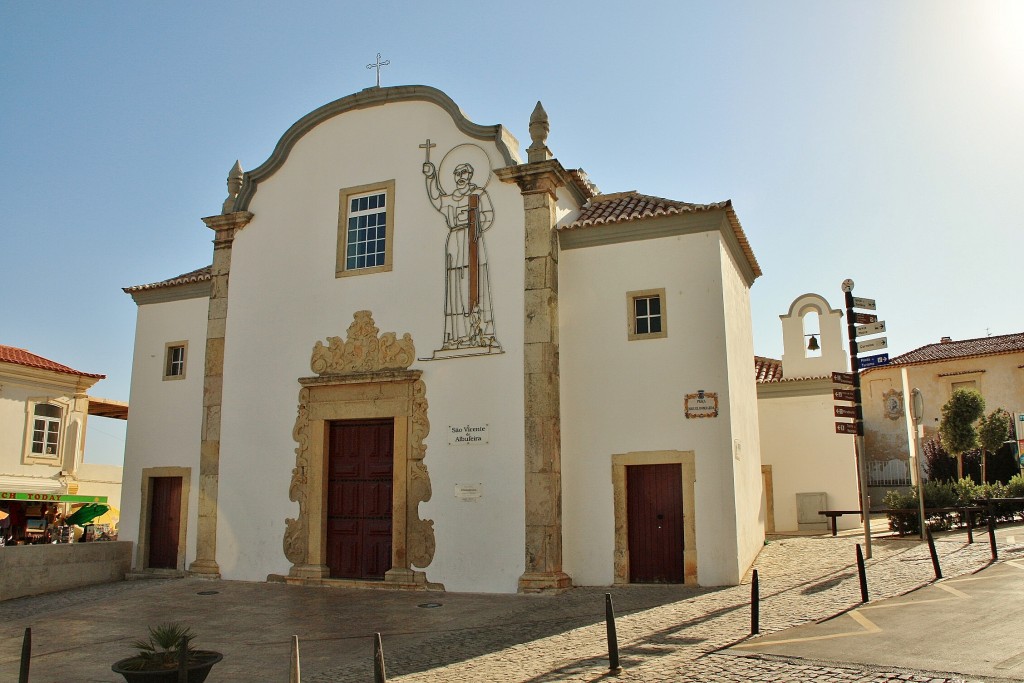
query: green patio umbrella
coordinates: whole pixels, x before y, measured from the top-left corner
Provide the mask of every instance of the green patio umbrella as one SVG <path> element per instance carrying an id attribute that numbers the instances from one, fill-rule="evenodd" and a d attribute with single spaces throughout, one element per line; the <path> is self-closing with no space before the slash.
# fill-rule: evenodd
<path id="1" fill-rule="evenodd" d="M 70 515 L 65 520 L 65 524 L 84 526 L 95 518 L 101 516 L 109 509 L 109 505 L 94 503 L 85 504 L 85 505 Z"/>

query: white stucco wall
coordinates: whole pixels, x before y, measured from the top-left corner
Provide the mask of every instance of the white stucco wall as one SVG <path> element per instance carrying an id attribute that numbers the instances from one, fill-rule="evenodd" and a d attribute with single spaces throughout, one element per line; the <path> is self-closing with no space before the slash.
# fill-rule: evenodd
<path id="1" fill-rule="evenodd" d="M 764 520 L 761 516 L 762 485 L 758 406 L 755 380 L 752 371 L 754 354 L 749 289 L 725 243 L 720 243 L 720 257 L 723 285 L 722 310 L 724 314 L 728 377 L 728 400 L 724 402 L 723 418 L 729 419 L 732 436 L 732 463 L 735 498 L 737 553 L 736 575 L 728 583 L 738 583 L 763 546 L 764 536 Z"/>
<path id="2" fill-rule="evenodd" d="M 560 251 L 559 259 L 562 434 L 563 536 L 565 570 L 578 585 L 603 585 L 613 581 L 614 520 L 611 455 L 639 451 L 674 450 L 695 452 L 697 481 L 695 491 L 698 579 L 704 585 L 735 583 L 739 572 L 735 491 L 732 479 L 732 418 L 728 408 L 730 381 L 727 346 L 720 236 L 716 231 Z M 666 338 L 628 341 L 627 291 L 665 288 Z M 719 418 L 685 419 L 684 396 L 700 389 L 718 393 L 723 400 Z M 752 355 L 750 350 L 742 367 L 749 378 Z M 750 441 L 755 447 L 752 456 L 756 461 L 756 433 Z"/>
<path id="3" fill-rule="evenodd" d="M 25 463 L 24 456 L 26 445 L 26 430 L 29 418 L 27 407 L 29 400 L 60 397 L 62 393 L 36 386 L 29 386 L 5 380 L 0 380 L 0 476 L 9 476 L 43 478 L 50 478 L 58 474 L 62 467 L 62 459 L 55 458 L 50 462 Z M 62 421 L 61 450 L 66 450 L 67 421 Z M 67 411 L 67 398 L 62 400 Z"/>
<path id="4" fill-rule="evenodd" d="M 138 542 L 141 509 L 141 476 L 143 468 L 160 467 L 192 467 L 192 475 L 186 532 L 186 566 L 194 559 L 197 510 L 198 473 L 208 301 L 205 297 L 138 306 L 130 398 L 131 414 L 127 429 L 118 539 Z M 188 342 L 185 379 L 163 380 L 165 344 L 183 340 Z"/>
<path id="5" fill-rule="evenodd" d="M 435 164 L 455 145 L 471 142 L 486 150 L 494 169 L 505 165 L 493 144 L 473 140 L 458 131 L 448 113 L 428 102 L 398 102 L 382 107 L 351 111 L 324 122 L 297 142 L 284 166 L 261 183 L 249 207 L 256 217 L 234 238 L 224 368 L 217 557 L 224 578 L 258 580 L 291 568 L 281 549 L 285 518 L 297 517 L 298 505 L 287 500 L 296 443 L 292 440 L 300 378 L 312 375 L 309 364 L 314 343 L 345 334 L 356 310 L 370 310 L 381 332 L 411 333 L 419 358 L 427 357 L 442 344 L 446 224 L 427 199 L 422 170 L 425 138 L 438 145 L 431 154 Z M 497 336 L 505 354 L 482 357 L 413 362 L 412 368 L 423 371 L 430 424 L 425 463 L 430 473 L 433 496 L 419 511 L 422 517 L 434 520 L 437 549 L 426 579 L 462 591 L 515 591 L 524 566 L 523 459 L 523 202 L 519 189 L 492 177 L 486 187 L 495 208 L 494 223 L 485 236 Z M 338 234 L 339 190 L 392 179 L 396 182 L 392 271 L 335 278 L 335 257 Z M 489 444 L 448 446 L 448 425 L 488 424 Z M 455 485 L 462 483 L 480 484 L 483 496 L 475 503 L 455 500 Z M 473 182 L 484 184 L 479 168 Z"/>
<path id="6" fill-rule="evenodd" d="M 779 534 L 798 530 L 796 493 L 826 492 L 828 508 L 840 510 L 860 510 L 857 486 L 857 475 L 853 436 L 835 433 L 831 385 L 820 388 L 815 392 L 801 395 L 800 386 L 809 383 L 797 381 L 776 385 L 774 394 L 764 394 L 759 402 L 762 463 L 772 466 L 775 529 Z M 838 518 L 840 530 L 861 526 L 858 516 L 849 515 Z M 789 391 L 790 395 L 779 393 L 780 389 Z"/>

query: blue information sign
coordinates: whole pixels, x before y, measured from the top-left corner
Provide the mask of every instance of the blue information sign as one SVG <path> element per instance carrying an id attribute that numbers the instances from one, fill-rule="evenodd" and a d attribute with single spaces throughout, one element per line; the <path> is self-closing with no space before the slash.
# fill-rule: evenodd
<path id="1" fill-rule="evenodd" d="M 886 353 L 879 354 L 858 358 L 858 364 L 860 370 L 887 365 L 889 362 L 889 354 Z"/>

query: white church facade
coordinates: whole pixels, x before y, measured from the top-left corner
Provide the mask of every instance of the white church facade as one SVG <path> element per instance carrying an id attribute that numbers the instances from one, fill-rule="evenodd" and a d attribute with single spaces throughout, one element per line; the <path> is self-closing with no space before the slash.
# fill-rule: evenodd
<path id="1" fill-rule="evenodd" d="M 516 140 L 501 126 L 475 125 L 446 94 L 424 85 L 367 89 L 321 107 L 291 126 L 266 162 L 248 173 L 235 166 L 221 213 L 202 219 L 215 235 L 212 265 L 169 280 L 125 288 L 138 306 L 120 538 L 136 542 L 135 570 L 311 584 L 382 582 L 398 587 L 494 592 L 557 590 L 568 586 L 667 581 L 719 585 L 738 583 L 764 543 L 761 470 L 749 289 L 761 272 L 730 202 L 694 204 L 628 192 L 601 195 L 581 171 L 565 168 L 547 149 L 548 119 L 539 103 L 530 121 L 531 145 L 522 160 Z"/>

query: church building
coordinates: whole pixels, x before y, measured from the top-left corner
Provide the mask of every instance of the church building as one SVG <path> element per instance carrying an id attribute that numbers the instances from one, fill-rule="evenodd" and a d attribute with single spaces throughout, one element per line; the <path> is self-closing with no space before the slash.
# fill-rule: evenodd
<path id="1" fill-rule="evenodd" d="M 558 590 L 574 585 L 662 582 L 725 585 L 738 583 L 763 545 L 762 482 L 749 289 L 761 272 L 730 201 L 697 205 L 628 191 L 602 195 L 582 170 L 564 167 L 547 146 L 549 119 L 539 102 L 529 122 L 531 144 L 522 158 L 517 140 L 502 126 L 472 123 L 447 95 L 429 86 L 372 87 L 322 106 L 289 127 L 263 165 L 245 173 L 237 162 L 228 177 L 229 195 L 218 213 L 202 219 L 213 235 L 212 264 L 177 277 L 127 288 L 138 309 L 119 538 L 136 542 L 135 571 L 263 581 L 497 592 Z"/>

